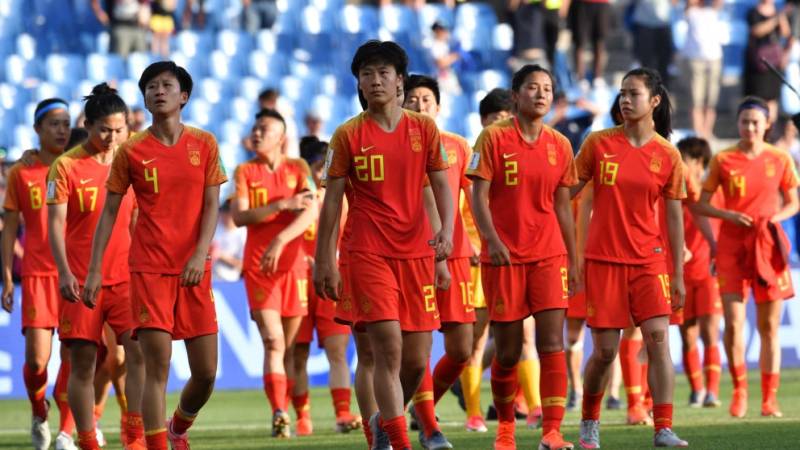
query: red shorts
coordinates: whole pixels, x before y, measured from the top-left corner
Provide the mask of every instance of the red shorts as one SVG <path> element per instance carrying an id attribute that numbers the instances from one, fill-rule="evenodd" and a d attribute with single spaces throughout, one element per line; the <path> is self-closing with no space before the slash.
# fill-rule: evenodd
<path id="1" fill-rule="evenodd" d="M 198 285 L 190 287 L 182 287 L 179 275 L 150 273 L 132 272 L 130 290 L 133 319 L 136 324 L 134 331 L 134 338 L 137 331 L 143 329 L 157 329 L 166 331 L 172 335 L 173 340 L 181 340 L 218 333 L 218 327 L 211 282 L 210 271 L 206 271 L 202 280 Z"/>
<path id="2" fill-rule="evenodd" d="M 702 280 L 698 280 L 686 281 L 686 298 L 683 310 L 685 320 L 692 320 L 704 316 L 708 316 L 714 314 L 722 314 L 722 304 L 716 277 L 708 277 Z"/>
<path id="3" fill-rule="evenodd" d="M 353 325 L 354 318 L 351 285 L 349 274 L 349 264 L 340 263 L 339 268 L 340 276 L 342 284 L 342 290 L 339 301 L 335 302 L 335 314 L 334 319 L 337 323 L 349 326 Z"/>
<path id="4" fill-rule="evenodd" d="M 279 311 L 282 317 L 294 317 L 307 315 L 308 305 L 308 283 L 307 272 L 304 268 L 289 271 L 270 274 L 255 270 L 245 272 L 243 277 L 248 299 L 248 303 L 251 311 L 264 310 L 274 310 Z"/>
<path id="5" fill-rule="evenodd" d="M 752 276 L 745 276 L 739 271 L 723 271 L 722 267 L 719 267 L 718 278 L 717 276 L 720 295 L 731 294 L 736 294 L 741 296 L 746 301 L 749 297 L 750 289 L 757 304 L 783 300 L 792 298 L 794 293 L 790 270 L 787 268 L 779 278 L 776 286 L 767 287 L 763 285 Z"/>
<path id="6" fill-rule="evenodd" d="M 487 264 L 482 266 L 482 280 L 489 310 L 490 320 L 496 322 L 515 322 L 542 311 L 554 309 L 566 309 L 568 305 L 568 291 L 567 262 L 565 254 L 534 262 L 501 266 L 495 266 Z"/>
<path id="7" fill-rule="evenodd" d="M 661 261 L 643 264 L 623 264 L 594 260 L 586 260 L 586 287 L 587 323 L 590 327 L 597 328 L 623 329 L 640 323 L 654 317 L 671 315 L 669 278 L 665 262 Z"/>
<path id="8" fill-rule="evenodd" d="M 572 319 L 577 319 L 586 320 L 586 294 L 585 289 L 578 292 L 573 296 L 569 297 L 568 304 L 567 312 L 566 317 Z"/>
<path id="9" fill-rule="evenodd" d="M 351 252 L 349 262 L 355 324 L 358 328 L 368 323 L 391 320 L 400 322 L 401 331 L 410 332 L 432 331 L 440 328 L 440 315 L 437 305 L 434 284 L 434 257 L 410 259 L 394 259 L 367 253 Z"/>
<path id="10" fill-rule="evenodd" d="M 447 264 L 451 277 L 451 284 L 448 290 L 436 289 L 436 299 L 439 310 L 441 316 L 440 321 L 443 323 L 474 323 L 476 320 L 475 311 L 475 307 L 473 299 L 473 285 L 471 277 L 471 268 L 469 258 L 447 259 Z"/>
<path id="11" fill-rule="evenodd" d="M 100 346 L 104 345 L 103 334 L 103 324 L 107 322 L 116 335 L 118 344 L 122 334 L 133 329 L 135 325 L 131 311 L 130 290 L 130 282 L 125 282 L 102 287 L 97 297 L 97 302 L 94 309 L 87 308 L 81 301 L 75 303 L 63 301 L 61 309 L 61 317 L 58 330 L 61 340 L 83 340 L 92 342 Z"/>
<path id="12" fill-rule="evenodd" d="M 22 325 L 23 335 L 26 328 L 38 328 L 53 329 L 57 328 L 59 321 L 59 308 L 62 301 L 58 286 L 58 278 L 56 274 L 51 276 L 22 276 L 21 285 Z"/>
<path id="13" fill-rule="evenodd" d="M 302 320 L 296 339 L 296 343 L 301 344 L 310 344 L 313 339 L 313 331 L 316 327 L 317 332 L 318 346 L 324 348 L 324 342 L 328 337 L 336 335 L 349 335 L 351 331 L 349 326 L 337 323 L 334 319 L 336 312 L 336 302 L 319 298 L 311 287 L 308 292 L 309 301 L 308 306 L 308 314 Z"/>

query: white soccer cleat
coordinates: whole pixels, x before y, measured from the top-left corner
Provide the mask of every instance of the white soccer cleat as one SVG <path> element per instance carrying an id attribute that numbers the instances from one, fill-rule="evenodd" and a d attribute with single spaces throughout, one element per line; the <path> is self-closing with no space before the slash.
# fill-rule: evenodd
<path id="1" fill-rule="evenodd" d="M 32 417 L 31 438 L 34 449 L 39 450 L 45 450 L 49 449 L 52 437 L 47 420 L 34 416 Z"/>
<path id="2" fill-rule="evenodd" d="M 687 441 L 681 439 L 669 428 L 663 428 L 657 433 L 654 438 L 654 447 L 677 447 L 684 448 L 689 446 Z"/>
<path id="3" fill-rule="evenodd" d="M 96 438 L 99 446 L 102 447 L 106 446 L 107 442 L 105 438 L 103 433 L 99 427 L 96 427 L 95 431 L 96 435 Z"/>
<path id="4" fill-rule="evenodd" d="M 600 449 L 599 425 L 599 421 L 595 420 L 582 420 L 580 426 L 580 436 L 579 443 L 582 448 L 587 449 Z"/>
<path id="5" fill-rule="evenodd" d="M 73 438 L 69 435 L 62 431 L 57 435 L 55 442 L 55 450 L 79 450 L 75 444 Z"/>

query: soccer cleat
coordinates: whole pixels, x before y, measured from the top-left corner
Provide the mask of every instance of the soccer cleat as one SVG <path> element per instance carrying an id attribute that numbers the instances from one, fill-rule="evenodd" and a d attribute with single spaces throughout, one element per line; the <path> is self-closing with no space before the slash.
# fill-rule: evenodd
<path id="1" fill-rule="evenodd" d="M 466 405 L 460 378 L 457 378 L 456 380 L 450 388 L 450 392 L 457 397 L 459 406 L 463 411 L 466 411 Z"/>
<path id="2" fill-rule="evenodd" d="M 608 396 L 606 400 L 606 409 L 609 410 L 619 410 L 622 408 L 622 404 L 619 398 L 614 397 L 612 396 Z"/>
<path id="3" fill-rule="evenodd" d="M 105 438 L 103 433 L 100 428 L 96 426 L 95 430 L 96 436 L 97 441 L 99 446 L 102 447 L 106 446 L 107 442 Z"/>
<path id="4" fill-rule="evenodd" d="M 78 448 L 75 444 L 73 440 L 72 436 L 62 431 L 57 435 L 55 442 L 55 450 L 78 450 Z"/>
<path id="5" fill-rule="evenodd" d="M 783 413 L 780 410 L 778 406 L 776 401 L 771 401 L 762 403 L 761 410 L 761 415 L 764 417 L 770 417 L 779 418 L 783 417 Z"/>
<path id="6" fill-rule="evenodd" d="M 539 445 L 538 450 L 570 450 L 574 448 L 572 443 L 564 440 L 562 435 L 558 430 L 553 429 L 544 436 L 542 438 Z"/>
<path id="7" fill-rule="evenodd" d="M 146 442 L 144 438 L 142 437 L 143 438 L 139 438 L 132 442 L 128 443 L 124 446 L 124 450 L 147 450 Z"/>
<path id="8" fill-rule="evenodd" d="M 424 432 L 420 431 L 419 436 L 419 440 L 422 447 L 427 450 L 439 450 L 452 449 L 453 447 L 451 443 L 447 440 L 441 431 L 436 431 L 432 433 L 430 437 L 425 438 Z"/>
<path id="9" fill-rule="evenodd" d="M 654 439 L 654 447 L 677 447 L 684 448 L 689 446 L 687 441 L 681 439 L 669 428 L 663 428 L 656 433 Z"/>
<path id="10" fill-rule="evenodd" d="M 710 392 L 707 392 L 703 401 L 703 407 L 709 408 L 713 408 L 721 406 L 721 402 L 714 393 Z"/>
<path id="11" fill-rule="evenodd" d="M 313 432 L 313 425 L 311 419 L 307 417 L 302 417 L 297 420 L 296 425 L 296 436 L 310 436 Z"/>
<path id="12" fill-rule="evenodd" d="M 526 424 L 529 429 L 537 429 L 541 427 L 542 423 L 542 410 L 540 406 L 529 413 L 526 419 Z"/>
<path id="13" fill-rule="evenodd" d="M 467 431 L 474 432 L 478 432 L 483 433 L 489 431 L 484 420 L 482 416 L 473 416 L 468 418 L 465 426 Z"/>
<path id="14" fill-rule="evenodd" d="M 421 428 L 417 419 L 415 412 L 414 406 L 413 404 L 408 407 L 408 413 L 410 417 L 409 424 L 409 429 L 414 431 L 418 431 L 422 429 Z"/>
<path id="15" fill-rule="evenodd" d="M 691 391 L 689 398 L 689 407 L 696 408 L 700 408 L 702 405 L 702 400 L 705 396 L 705 392 L 701 391 Z"/>
<path id="16" fill-rule="evenodd" d="M 587 449 L 599 449 L 600 447 L 599 421 L 595 420 L 582 420 L 580 424 L 580 436 L 579 443 L 582 448 Z"/>
<path id="17" fill-rule="evenodd" d="M 350 414 L 346 414 L 336 418 L 335 432 L 340 433 L 348 433 L 353 430 L 360 429 L 362 425 L 362 420 L 361 416 L 354 416 Z"/>
<path id="18" fill-rule="evenodd" d="M 652 419 L 643 405 L 639 404 L 632 407 L 628 408 L 627 417 L 627 425 L 652 425 L 653 421 Z"/>
<path id="19" fill-rule="evenodd" d="M 499 421 L 494 446 L 494 450 L 516 450 L 515 435 L 515 422 L 509 422 Z"/>
<path id="20" fill-rule="evenodd" d="M 371 450 L 392 450 L 390 439 L 387 433 L 382 428 L 379 423 L 379 412 L 377 412 L 371 416 L 369 422 L 370 427 L 373 438 L 373 445 Z"/>
<path id="21" fill-rule="evenodd" d="M 291 436 L 290 424 L 291 422 L 289 415 L 285 412 L 279 409 L 273 414 L 272 423 L 272 437 L 283 438 L 290 438 Z"/>
<path id="22" fill-rule="evenodd" d="M 36 416 L 32 416 L 31 434 L 31 438 L 34 449 L 39 450 L 45 450 L 49 449 L 52 437 L 47 420 Z"/>
<path id="23" fill-rule="evenodd" d="M 746 415 L 747 407 L 747 395 L 748 393 L 746 389 L 740 388 L 738 389 L 734 389 L 732 400 L 729 408 L 729 412 L 732 417 L 738 418 L 742 418 Z"/>
<path id="24" fill-rule="evenodd" d="M 167 438 L 169 442 L 170 446 L 172 450 L 190 450 L 190 447 L 188 439 L 188 432 L 184 432 L 183 434 L 177 434 L 172 431 L 171 424 L 171 419 L 167 421 Z"/>

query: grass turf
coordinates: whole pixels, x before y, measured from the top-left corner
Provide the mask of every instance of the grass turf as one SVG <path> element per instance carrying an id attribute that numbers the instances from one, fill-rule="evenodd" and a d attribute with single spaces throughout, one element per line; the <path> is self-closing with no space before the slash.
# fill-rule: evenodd
<path id="1" fill-rule="evenodd" d="M 739 449 L 800 448 L 800 370 L 784 370 L 779 397 L 784 419 L 760 418 L 760 374 L 754 370 L 749 373 L 750 391 L 748 415 L 743 420 L 728 417 L 727 408 L 731 393 L 730 379 L 725 372 L 721 391 L 722 407 L 714 409 L 695 409 L 687 407 L 688 387 L 685 377 L 679 374 L 676 378 L 674 429 L 696 449 Z M 268 424 L 270 416 L 266 399 L 261 391 L 216 391 L 201 413 L 190 433 L 192 449 L 253 449 L 276 448 L 311 449 L 362 449 L 366 447 L 362 432 L 356 430 L 347 435 L 333 433 L 333 414 L 329 392 L 323 388 L 312 389 L 312 413 L 315 429 L 313 436 L 284 440 L 270 439 Z M 489 433 L 469 433 L 463 430 L 464 415 L 452 395 L 447 394 L 437 407 L 444 433 L 457 449 L 491 449 L 497 422 L 489 422 Z M 602 411 L 601 442 L 604 449 L 636 449 L 652 447 L 652 427 L 626 426 L 624 409 L 620 411 Z M 0 402 L 0 448 L 30 448 L 29 434 L 30 408 L 25 400 L 8 400 Z M 110 397 L 106 414 L 100 422 L 109 441 L 108 448 L 120 448 L 118 434 L 119 412 Z M 516 437 L 519 448 L 536 449 L 542 431 L 526 429 L 524 422 L 518 422 Z M 562 430 L 567 439 L 577 443 L 579 412 L 567 412 Z M 491 399 L 487 381 L 483 382 L 482 403 L 485 409 Z M 58 414 L 54 407 L 51 411 L 50 424 L 55 436 Z M 177 402 L 177 394 L 170 394 L 168 400 L 170 413 Z M 409 432 L 414 448 L 420 448 L 415 431 Z M 357 410 L 354 399 L 352 409 Z"/>

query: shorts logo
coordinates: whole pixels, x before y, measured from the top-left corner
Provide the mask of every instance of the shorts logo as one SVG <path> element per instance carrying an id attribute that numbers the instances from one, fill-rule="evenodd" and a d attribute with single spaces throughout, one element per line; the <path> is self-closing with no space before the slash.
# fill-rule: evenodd
<path id="1" fill-rule="evenodd" d="M 37 314 L 36 308 L 35 307 L 31 307 L 26 310 L 26 314 L 28 318 L 28 319 L 33 320 L 36 318 Z"/>
<path id="2" fill-rule="evenodd" d="M 661 171 L 662 164 L 662 160 L 660 158 L 656 158 L 654 157 L 650 162 L 649 171 L 657 173 Z"/>
<path id="3" fill-rule="evenodd" d="M 139 314 L 139 319 L 140 323 L 146 323 L 150 321 L 151 319 L 150 315 L 146 308 L 142 307 Z"/>
<path id="4" fill-rule="evenodd" d="M 359 305 L 360 311 L 364 313 L 368 313 L 370 312 L 372 307 L 371 303 L 367 297 L 363 296 L 362 296 L 360 300 L 360 304 Z"/>
<path id="5" fill-rule="evenodd" d="M 68 319 L 64 318 L 63 318 L 60 324 L 59 329 L 59 333 L 63 333 L 66 334 L 71 332 L 71 323 Z"/>
<path id="6" fill-rule="evenodd" d="M 200 150 L 190 150 L 188 151 L 189 157 L 189 161 L 191 165 L 195 166 L 199 166 L 201 162 L 200 154 Z"/>
<path id="7" fill-rule="evenodd" d="M 339 305 L 344 312 L 348 312 L 352 311 L 352 303 L 349 297 L 343 297 L 339 304 Z"/>
<path id="8" fill-rule="evenodd" d="M 547 153 L 548 163 L 554 167 L 557 163 L 557 156 L 556 151 L 553 145 L 554 144 L 547 144 Z"/>
<path id="9" fill-rule="evenodd" d="M 287 177 L 287 187 L 290 189 L 295 189 L 298 183 L 297 177 L 293 175 Z"/>
<path id="10" fill-rule="evenodd" d="M 771 161 L 766 163 L 766 168 L 765 166 L 766 172 L 766 177 L 770 178 L 775 176 L 776 172 L 776 168 L 773 162 L 772 163 Z"/>
<path id="11" fill-rule="evenodd" d="M 593 305 L 587 301 L 587 317 L 594 317 L 595 315 L 595 309 Z"/>
<path id="12" fill-rule="evenodd" d="M 505 310 L 505 306 L 502 300 L 498 300 L 494 306 L 494 311 L 498 314 L 504 314 Z"/>
<path id="13" fill-rule="evenodd" d="M 258 288 L 255 292 L 254 295 L 256 303 L 263 303 L 266 299 L 266 293 L 262 288 Z"/>

